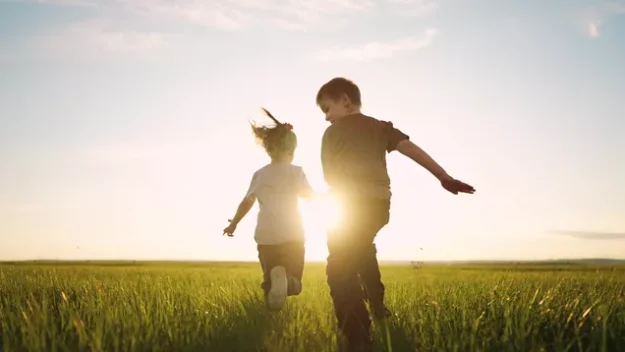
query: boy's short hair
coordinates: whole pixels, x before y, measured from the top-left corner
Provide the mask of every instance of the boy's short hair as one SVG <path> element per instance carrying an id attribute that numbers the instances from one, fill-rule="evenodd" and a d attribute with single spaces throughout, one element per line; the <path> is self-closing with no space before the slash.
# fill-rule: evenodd
<path id="1" fill-rule="evenodd" d="M 352 81 L 346 78 L 340 77 L 336 77 L 324 84 L 319 90 L 317 94 L 316 101 L 317 105 L 319 105 L 322 99 L 327 98 L 334 100 L 338 100 L 344 93 L 350 99 L 351 103 L 359 107 L 362 105 L 361 100 L 361 95 L 359 87 Z"/>

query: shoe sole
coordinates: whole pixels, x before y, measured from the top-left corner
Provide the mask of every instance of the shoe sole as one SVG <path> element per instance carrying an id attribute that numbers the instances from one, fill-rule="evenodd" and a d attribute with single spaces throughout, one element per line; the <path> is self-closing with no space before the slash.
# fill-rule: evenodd
<path id="1" fill-rule="evenodd" d="M 279 266 L 273 268 L 270 273 L 271 281 L 271 287 L 270 291 L 268 295 L 268 305 L 271 310 L 280 310 L 284 305 L 286 301 L 288 290 L 288 281 L 286 271 L 284 267 Z"/>

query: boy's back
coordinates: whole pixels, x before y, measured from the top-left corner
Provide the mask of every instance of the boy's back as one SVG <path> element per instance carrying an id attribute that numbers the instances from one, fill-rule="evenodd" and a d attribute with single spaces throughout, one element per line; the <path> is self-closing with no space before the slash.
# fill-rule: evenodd
<path id="1" fill-rule="evenodd" d="M 326 180 L 332 191 L 353 197 L 361 198 L 390 199 L 391 195 L 390 186 L 390 179 L 387 172 L 386 153 L 394 151 L 400 141 L 410 139 L 407 135 L 393 127 L 392 123 L 379 120 L 360 113 L 356 113 L 343 118 L 328 127 L 323 137 L 322 148 L 322 164 Z"/>

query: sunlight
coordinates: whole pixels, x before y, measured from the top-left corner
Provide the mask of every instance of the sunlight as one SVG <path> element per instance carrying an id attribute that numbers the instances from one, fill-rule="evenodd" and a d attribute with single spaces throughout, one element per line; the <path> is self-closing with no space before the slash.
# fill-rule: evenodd
<path id="1" fill-rule="evenodd" d="M 327 230 L 338 225 L 340 217 L 340 209 L 336 200 L 330 196 L 324 196 L 311 200 L 300 200 L 300 207 L 307 237 L 307 259 L 312 260 L 321 260 L 325 259 L 327 255 L 326 238 L 326 234 Z"/>

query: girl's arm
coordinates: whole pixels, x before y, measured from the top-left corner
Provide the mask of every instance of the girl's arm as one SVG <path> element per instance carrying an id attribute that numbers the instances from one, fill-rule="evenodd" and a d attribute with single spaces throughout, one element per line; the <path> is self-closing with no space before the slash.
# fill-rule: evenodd
<path id="1" fill-rule="evenodd" d="M 256 201 L 256 197 L 252 195 L 244 198 L 239 205 L 236 212 L 234 216 L 231 220 L 229 220 L 232 226 L 237 226 L 240 221 L 244 218 L 251 209 Z"/>
<path id="2" fill-rule="evenodd" d="M 315 192 L 311 185 L 310 184 L 306 175 L 302 168 L 301 170 L 300 168 L 299 182 L 298 189 L 299 187 L 299 192 L 298 192 L 300 197 L 306 199 L 314 199 L 323 196 L 319 193 Z"/>
<path id="3" fill-rule="evenodd" d="M 235 214 L 233 218 L 229 220 L 230 222 L 230 226 L 236 227 L 240 221 L 244 218 L 251 209 L 255 203 L 256 199 L 255 191 L 257 187 L 257 173 L 254 173 L 247 192 L 245 196 L 239 205 Z"/>

